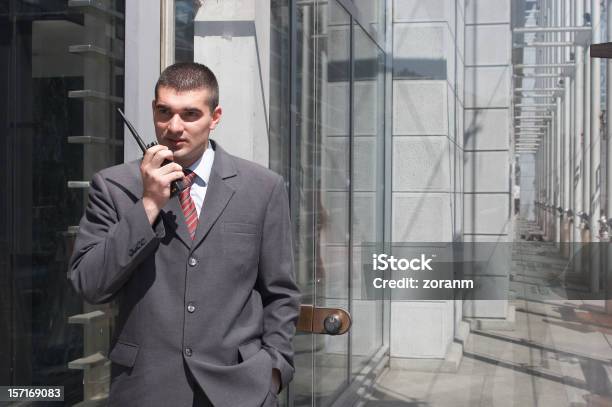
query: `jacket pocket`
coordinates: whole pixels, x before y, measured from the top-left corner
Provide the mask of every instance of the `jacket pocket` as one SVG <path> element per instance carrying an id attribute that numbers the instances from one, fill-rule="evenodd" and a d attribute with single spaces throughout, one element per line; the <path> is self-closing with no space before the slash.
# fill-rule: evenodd
<path id="1" fill-rule="evenodd" d="M 138 345 L 122 341 L 117 341 L 117 342 L 111 351 L 109 355 L 109 359 L 114 363 L 127 367 L 133 367 L 135 363 L 139 349 Z"/>
<path id="2" fill-rule="evenodd" d="M 238 271 L 243 270 L 246 266 L 251 267 L 257 264 L 257 250 L 259 246 L 259 240 L 255 225 L 236 223 L 226 223 L 224 226 L 224 232 L 222 236 L 223 257 L 224 267 L 227 270 L 234 270 Z"/>
<path id="3" fill-rule="evenodd" d="M 240 362 L 243 362 L 254 356 L 256 354 L 262 349 L 262 344 L 260 338 L 256 338 L 250 341 L 249 341 L 244 344 L 240 345 L 238 349 L 240 357 Z"/>
<path id="4" fill-rule="evenodd" d="M 253 224 L 246 223 L 228 222 L 223 223 L 223 231 L 226 233 L 232 233 L 252 235 L 257 235 L 257 226 Z"/>

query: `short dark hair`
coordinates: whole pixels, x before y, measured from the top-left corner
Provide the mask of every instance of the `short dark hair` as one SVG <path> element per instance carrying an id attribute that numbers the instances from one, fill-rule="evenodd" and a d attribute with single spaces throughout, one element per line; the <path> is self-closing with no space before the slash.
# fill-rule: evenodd
<path id="1" fill-rule="evenodd" d="M 205 65 L 193 62 L 180 62 L 169 66 L 163 70 L 155 86 L 155 98 L 158 99 L 158 91 L 160 87 L 168 87 L 174 89 L 179 92 L 204 88 L 209 90 L 210 96 L 208 101 L 211 112 L 218 106 L 219 100 L 219 91 L 217 79 L 212 71 Z"/>

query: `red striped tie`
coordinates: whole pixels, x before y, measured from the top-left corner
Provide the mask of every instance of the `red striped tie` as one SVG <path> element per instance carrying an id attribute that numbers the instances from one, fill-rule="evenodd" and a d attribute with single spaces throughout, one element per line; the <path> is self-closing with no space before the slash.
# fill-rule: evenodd
<path id="1" fill-rule="evenodd" d="M 183 179 L 183 188 L 180 194 L 179 198 L 181 206 L 192 241 L 195 237 L 195 234 L 198 223 L 198 216 L 194 202 L 190 194 L 191 185 L 196 176 L 195 172 L 185 170 L 185 176 Z"/>

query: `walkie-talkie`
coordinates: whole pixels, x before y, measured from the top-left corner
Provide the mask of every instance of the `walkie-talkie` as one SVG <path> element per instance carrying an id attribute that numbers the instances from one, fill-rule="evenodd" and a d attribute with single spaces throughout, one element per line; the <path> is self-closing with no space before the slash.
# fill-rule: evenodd
<path id="1" fill-rule="evenodd" d="M 136 130 L 133 126 L 128 120 L 121 109 L 117 107 L 117 111 L 118 111 L 123 121 L 128 128 L 130 132 L 133 136 L 144 155 L 147 149 L 158 144 L 155 140 L 146 146 Z M 176 181 L 172 181 L 170 186 L 171 196 L 178 195 L 182 189 L 182 185 L 181 181 L 177 180 Z M 172 162 L 166 159 L 162 164 L 162 166 Z"/>

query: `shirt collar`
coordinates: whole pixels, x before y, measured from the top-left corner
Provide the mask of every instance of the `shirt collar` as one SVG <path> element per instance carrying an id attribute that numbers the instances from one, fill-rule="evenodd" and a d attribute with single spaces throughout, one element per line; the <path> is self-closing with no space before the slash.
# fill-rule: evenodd
<path id="1" fill-rule="evenodd" d="M 210 141 L 209 141 L 206 149 L 202 156 L 192 165 L 188 169 L 192 171 L 197 175 L 197 178 L 201 179 L 207 185 L 209 181 L 215 153 Z"/>

